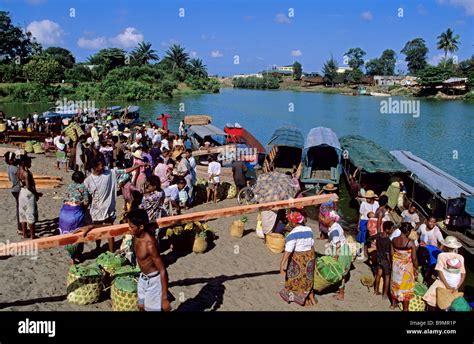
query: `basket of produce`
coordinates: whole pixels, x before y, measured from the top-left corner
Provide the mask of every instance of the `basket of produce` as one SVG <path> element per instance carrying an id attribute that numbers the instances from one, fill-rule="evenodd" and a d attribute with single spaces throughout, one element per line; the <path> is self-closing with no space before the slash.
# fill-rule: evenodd
<path id="1" fill-rule="evenodd" d="M 265 243 L 267 247 L 271 252 L 276 253 L 280 253 L 284 251 L 285 243 L 285 238 L 282 234 L 276 233 L 267 233 L 265 237 Z"/>
<path id="2" fill-rule="evenodd" d="M 126 258 L 116 254 L 109 252 L 105 252 L 101 254 L 96 258 L 96 264 L 101 267 L 108 273 L 111 275 L 113 275 L 115 269 L 119 268 L 125 265 L 126 263 Z"/>
<path id="3" fill-rule="evenodd" d="M 135 277 L 129 275 L 127 276 L 120 276 L 115 278 L 111 288 L 112 307 L 114 311 L 139 311 L 138 305 L 137 280 Z"/>
<path id="4" fill-rule="evenodd" d="M 37 142 L 33 141 L 27 141 L 26 140 L 24 149 L 26 153 L 33 153 L 34 151 L 33 145 Z"/>
<path id="5" fill-rule="evenodd" d="M 245 223 L 248 221 L 247 217 L 243 216 L 240 220 L 234 221 L 233 221 L 231 225 L 230 232 L 232 237 L 236 237 L 241 238 L 243 235 L 245 227 Z"/>
<path id="6" fill-rule="evenodd" d="M 136 266 L 127 265 L 116 268 L 111 275 L 112 278 L 124 277 L 127 276 L 134 277 L 138 277 L 141 271 L 139 267 L 137 266 Z"/>
<path id="7" fill-rule="evenodd" d="M 42 146 L 41 143 L 37 142 L 38 143 L 33 144 L 32 149 L 33 147 L 33 152 L 36 154 L 42 154 L 46 152 L 44 151 Z"/>
<path id="8" fill-rule="evenodd" d="M 102 283 L 103 275 L 100 267 L 95 264 L 86 265 L 82 264 L 77 264 L 70 267 L 67 279 L 67 298 L 68 302 L 79 305 L 86 305 L 98 302 L 102 291 Z"/>
<path id="9" fill-rule="evenodd" d="M 344 276 L 345 271 L 341 264 L 337 261 L 331 256 L 323 256 L 316 259 L 315 269 L 314 276 L 314 284 L 313 289 L 320 291 L 324 290 L 331 285 L 335 284 L 341 281 Z"/>

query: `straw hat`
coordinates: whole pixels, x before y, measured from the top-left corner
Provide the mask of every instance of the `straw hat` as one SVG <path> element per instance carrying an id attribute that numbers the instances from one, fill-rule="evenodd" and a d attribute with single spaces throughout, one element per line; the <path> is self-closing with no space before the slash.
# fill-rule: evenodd
<path id="1" fill-rule="evenodd" d="M 141 149 L 137 149 L 133 154 L 134 157 L 138 159 L 143 160 L 143 153 Z"/>
<path id="2" fill-rule="evenodd" d="M 456 249 L 462 247 L 462 245 L 458 240 L 456 237 L 451 236 L 447 236 L 445 239 L 440 241 L 442 245 L 449 248 Z"/>
<path id="3" fill-rule="evenodd" d="M 376 198 L 378 197 L 374 192 L 373 190 L 368 190 L 365 195 L 364 197 L 367 199 L 368 198 Z"/>
<path id="4" fill-rule="evenodd" d="M 331 183 L 328 184 L 323 187 L 323 190 L 328 191 L 336 191 L 338 188 Z"/>
<path id="5" fill-rule="evenodd" d="M 125 133 L 129 133 L 130 131 L 131 130 L 127 127 L 122 131 Z"/>

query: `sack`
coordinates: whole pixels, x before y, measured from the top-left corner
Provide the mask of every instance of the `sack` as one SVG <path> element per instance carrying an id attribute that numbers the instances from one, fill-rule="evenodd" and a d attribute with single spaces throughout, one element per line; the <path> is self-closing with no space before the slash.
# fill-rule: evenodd
<path id="1" fill-rule="evenodd" d="M 451 311 L 460 312 L 469 312 L 471 309 L 469 304 L 465 299 L 464 297 L 457 297 L 452 303 L 450 309 Z"/>
<path id="2" fill-rule="evenodd" d="M 319 292 L 323 291 L 325 289 L 331 285 L 331 283 L 325 279 L 323 278 L 316 266 L 314 274 L 313 289 Z"/>
<path id="3" fill-rule="evenodd" d="M 330 283 L 333 284 L 337 283 L 341 281 L 345 274 L 345 270 L 344 269 L 339 262 L 335 260 L 333 256 L 323 256 L 316 259 L 316 268 L 324 279 Z"/>
<path id="4" fill-rule="evenodd" d="M 265 242 L 270 251 L 274 253 L 280 253 L 284 251 L 285 245 L 285 238 L 282 234 L 276 233 L 270 233 L 265 236 Z"/>
<path id="5" fill-rule="evenodd" d="M 439 286 L 436 290 L 436 303 L 437 307 L 443 310 L 444 310 L 448 309 L 451 305 L 453 301 L 459 297 L 463 297 L 465 295 L 461 292 L 453 292 L 447 289 L 440 287 Z"/>
<path id="6" fill-rule="evenodd" d="M 231 236 L 241 238 L 243 235 L 244 230 L 245 226 L 245 223 L 240 220 L 238 220 L 232 222 L 230 232 L 231 230 Z"/>
<path id="7" fill-rule="evenodd" d="M 208 244 L 205 238 L 202 237 L 197 235 L 194 240 L 193 248 L 192 249 L 194 253 L 203 253 L 207 250 Z"/>

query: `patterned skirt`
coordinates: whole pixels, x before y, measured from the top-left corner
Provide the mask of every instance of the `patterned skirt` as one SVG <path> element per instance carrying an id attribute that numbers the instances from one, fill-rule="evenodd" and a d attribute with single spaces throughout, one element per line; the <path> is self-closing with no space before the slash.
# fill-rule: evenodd
<path id="1" fill-rule="evenodd" d="M 411 256 L 411 250 L 402 250 L 394 249 L 390 287 L 392 296 L 394 299 L 401 302 L 406 301 L 410 301 L 414 296 L 415 281 L 413 264 Z"/>
<path id="2" fill-rule="evenodd" d="M 300 305 L 303 306 L 309 294 L 313 288 L 315 261 L 315 253 L 313 249 L 308 251 L 300 252 L 293 252 L 287 267 L 285 287 L 280 292 L 280 296 L 287 302 L 295 302 Z"/>

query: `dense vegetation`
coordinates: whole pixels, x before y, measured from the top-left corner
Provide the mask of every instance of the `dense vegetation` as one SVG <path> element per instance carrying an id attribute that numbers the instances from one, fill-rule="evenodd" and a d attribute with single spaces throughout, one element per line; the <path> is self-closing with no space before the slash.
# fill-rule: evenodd
<path id="1" fill-rule="evenodd" d="M 13 25 L 8 12 L 0 11 L 0 83 L 5 83 L 0 88 L 0 98 L 4 101 L 20 101 L 24 102 L 53 101 L 63 96 L 85 100 L 127 100 L 156 99 L 173 96 L 180 89 L 188 89 L 197 92 L 219 92 L 219 81 L 208 76 L 207 67 L 200 58 L 190 58 L 185 49 L 179 45 L 172 45 L 160 60 L 156 51 L 152 49 L 151 43 L 141 42 L 130 53 L 118 48 L 103 49 L 88 58 L 87 63 L 76 63 L 75 57 L 69 50 L 59 47 L 51 47 L 44 49 L 32 38 L 30 33 L 25 33 L 20 27 Z"/>

